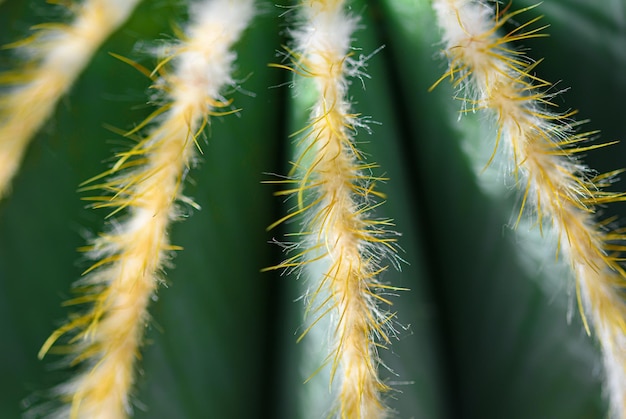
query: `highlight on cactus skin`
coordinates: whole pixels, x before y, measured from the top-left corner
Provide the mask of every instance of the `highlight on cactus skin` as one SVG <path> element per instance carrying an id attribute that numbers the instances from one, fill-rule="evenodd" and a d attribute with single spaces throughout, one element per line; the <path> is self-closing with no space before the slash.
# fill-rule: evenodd
<path id="1" fill-rule="evenodd" d="M 296 150 L 289 174 L 273 181 L 290 209 L 267 229 L 288 231 L 282 239 L 272 239 L 286 249 L 286 259 L 261 271 L 285 273 L 285 280 L 304 279 L 303 311 L 295 322 L 304 324 L 289 343 L 295 347 L 317 339 L 325 354 L 301 386 L 327 378 L 323 406 L 317 406 L 326 417 L 375 419 L 396 416 L 392 400 L 412 397 L 396 385 L 417 379 L 391 370 L 382 359 L 381 352 L 395 354 L 393 342 L 407 332 L 395 330 L 394 297 L 413 292 L 386 280 L 388 265 L 399 267 L 401 243 L 393 219 L 384 217 L 386 195 L 379 190 L 380 183 L 391 182 L 356 137 L 356 129 L 371 130 L 350 90 L 355 79 L 366 88 L 365 62 L 372 57 L 356 48 L 361 31 L 376 31 L 358 18 L 364 6 L 344 0 L 305 0 L 279 7 L 287 18 L 282 30 L 287 47 L 276 46 L 280 63 L 268 64 L 291 77 L 291 92 L 311 94 L 313 106 L 299 111 L 308 113 L 307 123 L 282 142 L 294 141 Z M 91 208 L 110 210 L 100 234 L 81 249 L 92 264 L 72 288 L 76 295 L 63 304 L 75 308 L 64 325 L 53 332 L 40 349 L 39 358 L 54 353 L 61 354 L 72 376 L 51 390 L 53 401 L 37 405 L 26 413 L 34 416 L 114 419 L 132 416 L 146 326 L 151 318 L 148 307 L 180 247 L 170 240 L 172 224 L 186 216 L 185 206 L 199 209 L 193 198 L 182 193 L 187 175 L 201 159 L 200 139 L 210 136 L 208 128 L 215 117 L 234 119 L 239 112 L 227 97 L 246 86 L 233 76 L 239 40 L 257 16 L 272 10 L 272 4 L 251 0 L 196 0 L 181 2 L 188 10 L 188 21 L 175 30 L 176 37 L 151 50 L 159 60 L 153 71 L 145 68 L 126 52 L 112 51 L 113 55 L 153 81 L 145 102 L 159 107 L 133 130 L 115 132 L 136 145 L 124 150 L 114 149 L 111 168 L 79 185 Z M 521 204 L 515 220 L 531 222 L 544 236 L 556 236 L 556 257 L 571 266 L 576 301 L 587 333 L 598 339 L 604 360 L 605 390 L 610 417 L 624 418 L 626 407 L 626 308 L 623 296 L 626 276 L 623 260 L 625 234 L 615 218 L 603 219 L 600 212 L 608 204 L 626 201 L 626 194 L 610 191 L 620 171 L 599 174 L 583 164 L 581 154 L 615 143 L 591 144 L 598 131 L 581 132 L 574 111 L 558 111 L 555 86 L 537 75 L 540 61 L 535 61 L 523 44 L 547 36 L 538 18 L 525 18 L 541 10 L 541 5 L 521 8 L 491 0 L 419 0 L 402 6 L 428 8 L 436 15 L 442 38 L 440 46 L 449 66 L 431 90 L 449 80 L 462 103 L 462 113 L 490 114 L 481 124 L 491 129 L 495 144 L 484 142 L 494 152 L 484 164 L 502 166 L 506 184 L 518 187 Z M 85 0 L 69 4 L 68 23 L 37 25 L 33 37 L 7 45 L 21 59 L 12 71 L 0 76 L 0 198 L 9 199 L 6 194 L 33 135 L 38 132 L 104 41 L 131 15 L 138 0 Z M 251 125 L 245 135 L 263 137 Z M 242 158 L 237 152 L 222 159 L 232 161 Z M 303 411 L 304 417 L 318 417 L 319 412 Z M 203 237 L 219 246 L 221 237 Z M 238 310 L 226 301 L 221 309 Z M 379 142 L 374 125 L 371 142 Z M 298 399 L 292 394 L 280 394 L 281 398 Z M 379 3 L 368 5 L 378 13 Z M 235 283 L 242 278 L 222 278 Z M 244 282 L 238 292 L 248 292 Z M 219 250 L 237 254 L 239 249 Z M 237 255 L 246 264 L 246 255 Z"/>

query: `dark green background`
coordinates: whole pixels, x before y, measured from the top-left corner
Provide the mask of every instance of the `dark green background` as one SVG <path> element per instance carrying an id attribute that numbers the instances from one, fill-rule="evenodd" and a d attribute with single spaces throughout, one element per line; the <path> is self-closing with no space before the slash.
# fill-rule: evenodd
<path id="1" fill-rule="evenodd" d="M 357 140 L 391 180 L 381 187 L 389 198 L 378 214 L 395 218 L 405 261 L 401 272 L 388 272 L 383 279 L 411 290 L 394 299 L 400 323 L 398 341 L 381 355 L 398 376 L 381 371 L 398 391 L 388 401 L 401 418 L 603 418 L 606 410 L 601 394 L 601 364 L 596 345 L 585 334 L 574 306 L 571 325 L 567 320 L 571 279 L 566 271 L 552 268 L 552 249 L 539 247 L 540 257 L 528 257 L 529 235 L 516 233 L 509 227 L 517 196 L 514 186 L 506 193 L 489 194 L 479 187 L 474 173 L 486 161 L 469 161 L 462 144 L 492 143 L 484 118 L 476 114 L 457 122 L 460 103 L 446 82 L 429 94 L 426 89 L 445 71 L 446 63 L 439 57 L 438 32 L 428 0 L 378 0 L 351 6 L 363 16 L 362 27 L 355 35 L 356 54 L 369 54 L 384 43 L 386 47 L 369 59 L 365 91 L 357 81 L 351 91 L 358 112 L 372 117 L 372 136 L 361 129 Z M 288 137 L 301 113 L 288 85 L 288 72 L 268 67 L 285 41 L 285 10 L 263 1 L 257 18 L 239 45 L 236 76 L 245 92 L 232 93 L 239 115 L 213 119 L 201 166 L 192 171 L 185 190 L 203 207 L 172 228 L 172 241 L 186 249 L 179 252 L 151 309 L 152 317 L 137 377 L 135 417 L 154 418 L 208 418 L 301 417 L 306 377 L 313 371 L 304 367 L 303 344 L 294 343 L 302 320 L 301 281 L 259 270 L 282 259 L 277 247 L 266 243 L 281 233 L 264 229 L 282 214 L 281 200 L 272 196 L 273 187 L 260 183 L 274 173 L 285 173 L 291 150 Z M 59 358 L 35 359 L 41 344 L 68 312 L 59 304 L 70 295 L 69 288 L 88 264 L 75 250 L 101 229 L 104 212 L 85 209 L 76 185 L 108 167 L 112 150 L 129 146 L 103 124 L 129 129 L 151 111 L 144 98 L 150 81 L 108 54 L 109 50 L 152 66 L 149 50 L 172 34 L 172 24 L 185 18 L 178 1 L 144 2 L 131 19 L 102 48 L 32 144 L 9 197 L 0 203 L 0 418 L 18 417 L 25 407 L 46 401 L 45 390 L 62 381 L 68 372 L 54 367 Z M 547 57 L 538 69 L 538 76 L 572 88 L 556 100 L 563 109 L 578 108 L 589 129 L 601 129 L 603 140 L 626 138 L 622 102 L 626 94 L 626 6 L 625 1 L 549 0 L 520 20 L 544 13 L 551 37 L 527 43 L 534 58 Z M 0 42 L 8 43 L 26 35 L 32 24 L 60 18 L 54 7 L 39 1 L 6 0 L 0 6 Z M 625 144 L 591 153 L 586 161 L 600 172 L 626 166 Z M 18 61 L 12 51 L 0 51 L 0 67 L 7 70 Z M 604 215 L 624 212 L 623 205 L 602 209 Z M 514 1 L 514 9 L 529 5 L 530 1 Z M 626 190 L 623 181 L 615 189 Z"/>

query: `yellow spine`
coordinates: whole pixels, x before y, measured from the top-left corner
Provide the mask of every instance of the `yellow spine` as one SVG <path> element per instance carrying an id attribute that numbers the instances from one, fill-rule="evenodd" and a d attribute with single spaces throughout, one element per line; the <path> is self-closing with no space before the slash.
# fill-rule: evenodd
<path id="1" fill-rule="evenodd" d="M 383 196 L 374 189 L 376 180 L 369 171 L 376 166 L 364 162 L 353 140 L 354 128 L 359 122 L 348 99 L 348 78 L 358 65 L 350 56 L 351 37 L 356 25 L 356 19 L 345 12 L 345 1 L 337 0 L 303 1 L 300 7 L 302 25 L 292 32 L 296 44 L 292 53 L 293 71 L 312 80 L 315 86 L 317 98 L 310 115 L 310 123 L 300 141 L 302 152 L 293 168 L 299 174 L 287 182 L 296 185 L 280 194 L 297 196 L 298 208 L 277 223 L 298 215 L 304 218 L 302 251 L 275 267 L 290 269 L 312 263 L 325 265 L 324 274 L 311 280 L 312 284 L 307 296 L 309 303 L 307 311 L 317 316 L 308 329 L 326 315 L 331 319 L 332 335 L 328 360 L 331 365 L 331 379 L 337 388 L 336 415 L 342 418 L 381 418 L 388 414 L 380 395 L 389 389 L 378 376 L 377 345 L 390 343 L 387 335 L 391 315 L 380 308 L 379 303 L 390 305 L 389 301 L 375 293 L 382 288 L 392 288 L 380 283 L 377 278 L 386 267 L 381 265 L 383 258 L 393 253 L 393 238 L 387 228 L 392 225 L 391 220 L 376 220 L 370 214 L 376 199 Z"/>
<path id="2" fill-rule="evenodd" d="M 231 50 L 253 15 L 253 0 L 211 0 L 196 4 L 191 14 L 193 18 L 182 40 L 167 50 L 167 56 L 159 67 L 163 75 L 155 84 L 165 92 L 168 103 L 153 120 L 150 134 L 129 151 L 118 154 L 119 160 L 111 170 L 96 178 L 108 178 L 103 183 L 85 188 L 104 191 L 105 196 L 94 197 L 96 208 L 113 208 L 113 214 L 126 209 L 125 216 L 120 218 L 86 250 L 96 262 L 76 285 L 81 295 L 67 304 L 91 303 L 88 312 L 70 318 L 69 322 L 52 334 L 39 353 L 42 357 L 59 337 L 67 333 L 73 333 L 68 349 L 73 358 L 72 364 L 84 363 L 84 369 L 69 382 L 58 387 L 59 396 L 70 403 L 69 414 L 71 418 L 111 419 L 127 417 L 131 410 L 129 396 L 134 380 L 134 362 L 138 354 L 145 325 L 149 318 L 147 306 L 157 287 L 160 273 L 175 247 L 169 243 L 167 232 L 171 222 L 177 218 L 176 200 L 186 200 L 181 191 L 184 175 L 193 163 L 197 137 L 202 131 L 210 115 L 227 106 L 219 94 L 224 88 L 236 84 L 230 76 L 235 55 Z M 172 62 L 173 72 L 168 70 L 167 62 Z"/>
<path id="3" fill-rule="evenodd" d="M 587 317 L 591 320 L 603 349 L 612 416 L 623 419 L 626 402 L 626 307 L 622 294 L 626 277 L 617 253 L 626 250 L 625 246 L 613 244 L 625 239 L 621 233 L 610 230 L 594 216 L 596 206 L 624 200 L 624 194 L 602 192 L 616 172 L 596 175 L 579 161 L 576 154 L 606 145 L 585 145 L 592 133 L 574 134 L 573 129 L 577 124 L 570 119 L 576 112 L 557 113 L 550 110 L 555 107 L 547 90 L 551 84 L 535 76 L 534 71 L 537 64 L 520 51 L 513 50 L 510 44 L 521 40 L 545 36 L 541 32 L 545 27 L 532 28 L 540 17 L 518 26 L 504 36 L 497 34 L 506 22 L 531 8 L 512 12 L 496 9 L 495 18 L 492 9 L 483 2 L 463 0 L 435 0 L 434 5 L 443 34 L 450 68 L 440 81 L 449 77 L 457 87 L 465 87 L 476 94 L 466 100 L 468 111 L 489 110 L 497 119 L 496 148 L 503 147 L 513 164 L 514 174 L 524 190 L 520 218 L 526 205 L 532 206 L 540 228 L 545 220 L 550 222 L 559 240 L 559 249 L 569 262 L 576 278 L 576 288 L 581 312 L 588 332 Z"/>
<path id="4" fill-rule="evenodd" d="M 127 19 L 139 0 L 86 0 L 76 7 L 75 18 L 71 24 L 51 24 L 39 25 L 35 34 L 29 38 L 12 45 L 22 53 L 31 57 L 31 61 L 21 69 L 0 76 L 0 83 L 12 86 L 0 100 L 0 199 L 6 195 L 12 179 L 18 169 L 30 139 L 41 127 L 52 112 L 59 98 L 67 91 L 105 39 Z"/>

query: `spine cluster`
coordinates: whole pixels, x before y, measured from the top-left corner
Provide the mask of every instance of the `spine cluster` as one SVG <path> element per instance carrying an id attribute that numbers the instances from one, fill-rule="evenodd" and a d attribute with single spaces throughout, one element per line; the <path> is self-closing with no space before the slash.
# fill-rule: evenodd
<path id="1" fill-rule="evenodd" d="M 73 7 L 74 20 L 68 24 L 42 24 L 37 26 L 35 34 L 24 40 L 10 45 L 27 58 L 26 64 L 13 72 L 0 75 L 0 85 L 5 85 L 8 90 L 0 99 L 0 199 L 6 195 L 11 181 L 18 169 L 30 139 L 42 126 L 50 115 L 60 97 L 66 93 L 105 39 L 127 19 L 140 0 L 87 0 Z"/>
<path id="2" fill-rule="evenodd" d="M 603 349 L 612 416 L 623 418 L 626 399 L 626 308 L 623 297 L 626 275 L 620 263 L 620 253 L 626 249 L 621 243 L 625 238 L 621 232 L 609 230 L 606 223 L 596 220 L 595 213 L 598 206 L 624 200 L 624 194 L 604 191 L 616 173 L 596 174 L 580 161 L 578 154 L 608 144 L 588 145 L 593 132 L 577 133 L 574 129 L 578 124 L 572 120 L 573 112 L 557 113 L 549 89 L 552 84 L 533 75 L 537 63 L 511 45 L 517 41 L 543 36 L 543 27 L 534 27 L 540 17 L 516 26 L 504 36 L 499 33 L 505 24 L 531 8 L 511 12 L 492 8 L 483 2 L 470 0 L 437 0 L 433 3 L 442 31 L 450 66 L 440 81 L 449 78 L 455 86 L 468 93 L 464 100 L 468 111 L 486 111 L 495 116 L 496 148 L 502 147 L 511 164 L 513 175 L 523 190 L 521 216 L 526 207 L 531 208 L 540 227 L 547 221 L 558 236 L 559 249 L 569 263 L 575 276 L 578 301 L 587 332 L 591 323 Z"/>
<path id="3" fill-rule="evenodd" d="M 95 262 L 75 287 L 79 295 L 67 304 L 89 304 L 85 312 L 71 316 L 69 322 L 53 333 L 40 351 L 41 358 L 61 335 L 72 335 L 66 349 L 71 355 L 71 364 L 82 364 L 83 370 L 69 382 L 58 387 L 61 398 L 68 401 L 67 414 L 73 418 L 124 419 L 131 411 L 129 396 L 134 380 L 134 362 L 137 357 L 148 316 L 147 306 L 159 283 L 161 272 L 167 264 L 171 252 L 178 249 L 168 239 L 168 227 L 178 216 L 176 200 L 190 202 L 182 193 L 182 183 L 196 156 L 197 140 L 211 115 L 222 114 L 229 103 L 221 96 L 224 88 L 236 85 L 230 73 L 236 56 L 232 49 L 253 16 L 253 0 L 208 0 L 194 4 L 190 11 L 191 19 L 182 39 L 166 48 L 165 57 L 158 67 L 161 76 L 155 80 L 155 86 L 161 90 L 166 104 L 141 126 L 149 125 L 148 132 L 131 150 L 118 154 L 118 160 L 112 169 L 88 182 L 87 190 L 100 190 L 103 194 L 93 198 L 95 208 L 110 208 L 115 218 L 107 232 L 101 234 L 85 251 Z"/>
<path id="4" fill-rule="evenodd" d="M 377 292 L 390 287 L 379 282 L 378 277 L 386 268 L 382 261 L 395 250 L 393 235 L 388 229 L 392 226 L 391 220 L 373 219 L 372 212 L 382 194 L 374 190 L 377 179 L 370 174 L 375 165 L 365 162 L 354 141 L 355 127 L 360 123 L 352 110 L 348 94 L 349 77 L 358 70 L 358 64 L 352 58 L 350 42 L 358 20 L 345 12 L 345 2 L 340 0 L 312 0 L 302 2 L 299 7 L 301 23 L 292 33 L 295 42 L 291 56 L 293 65 L 291 69 L 301 77 L 310 79 L 315 87 L 316 99 L 309 116 L 309 125 L 301 131 L 298 148 L 302 151 L 294 165 L 292 177 L 286 182 L 294 187 L 279 194 L 295 196 L 298 204 L 290 214 L 275 224 L 296 216 L 303 218 L 299 252 L 274 268 L 294 269 L 315 262 L 315 266 L 324 265 L 323 272 L 319 277 L 312 277 L 307 297 L 309 304 L 307 311 L 315 316 L 311 328 L 323 317 L 328 316 L 332 325 L 328 361 L 331 365 L 331 377 L 338 393 L 335 414 L 342 418 L 382 418 L 387 412 L 380 395 L 390 388 L 379 379 L 377 347 L 390 343 L 387 333 L 392 315 L 379 306 L 392 304 Z"/>

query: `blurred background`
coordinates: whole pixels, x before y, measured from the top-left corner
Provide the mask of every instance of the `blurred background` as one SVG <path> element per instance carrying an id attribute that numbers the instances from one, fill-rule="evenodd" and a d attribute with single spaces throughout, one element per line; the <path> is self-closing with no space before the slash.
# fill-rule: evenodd
<path id="1" fill-rule="evenodd" d="M 356 140 L 389 181 L 379 187 L 389 198 L 376 214 L 396 219 L 403 269 L 386 271 L 382 281 L 409 289 L 392 298 L 397 316 L 397 338 L 390 349 L 379 351 L 385 365 L 380 372 L 395 390 L 386 399 L 399 418 L 605 418 L 600 350 L 581 325 L 568 269 L 555 262 L 555 244 L 548 233 L 543 239 L 530 221 L 513 230 L 520 194 L 513 181 L 504 182 L 497 163 L 481 174 L 494 143 L 488 116 L 472 114 L 459 120 L 460 102 L 447 82 L 427 91 L 446 69 L 434 16 L 427 0 L 375 0 L 351 3 L 352 13 L 363 16 L 354 40 L 355 54 L 369 55 L 385 45 L 366 62 L 369 77 L 350 86 L 356 112 L 371 119 L 371 133 L 360 129 Z M 267 65 L 278 62 L 292 14 L 283 6 L 259 0 L 259 14 L 239 45 L 236 74 L 241 86 L 229 94 L 240 113 L 211 119 L 201 163 L 190 173 L 184 191 L 203 207 L 172 227 L 171 242 L 184 247 L 164 274 L 165 284 L 153 301 L 133 397 L 135 418 L 319 418 L 310 401 L 328 397 L 328 383 L 321 378 L 302 384 L 319 367 L 307 341 L 295 344 L 302 330 L 304 278 L 259 271 L 282 260 L 281 248 L 268 243 L 284 234 L 279 230 L 265 231 L 291 205 L 272 195 L 274 187 L 261 182 L 288 171 L 292 150 L 290 135 L 302 125 L 304 93 L 290 88 L 291 73 Z M 147 102 L 150 80 L 108 53 L 115 52 L 151 68 L 156 64 L 150 53 L 187 19 L 182 1 L 144 1 L 128 22 L 105 43 L 31 145 L 9 196 L 0 203 L 0 418 L 13 418 L 49 399 L 48 390 L 71 374 L 53 354 L 38 362 L 38 349 L 69 312 L 60 304 L 71 296 L 71 285 L 89 264 L 76 250 L 102 229 L 106 212 L 86 209 L 77 185 L 109 167 L 113 151 L 128 149 L 130 142 L 107 127 L 129 130 L 154 110 Z M 533 59 L 546 58 L 537 69 L 537 76 L 556 83 L 560 110 L 579 109 L 578 120 L 591 120 L 583 129 L 601 131 L 601 142 L 626 138 L 623 109 L 626 92 L 626 1 L 551 0 L 517 17 L 520 24 L 541 14 L 549 37 L 523 43 Z M 27 36 L 34 24 L 68 19 L 61 7 L 34 0 L 4 0 L 0 5 L 0 43 L 4 45 Z M 626 144 L 622 143 L 585 155 L 585 162 L 600 172 L 626 167 Z M 0 50 L 0 70 L 11 70 L 21 61 L 13 49 Z M 600 218 L 617 215 L 626 220 L 624 204 L 602 208 Z M 533 4 L 529 1 L 515 0 L 513 10 Z M 614 190 L 626 190 L 626 183 L 619 181 Z M 298 230 L 296 222 L 283 229 Z"/>

